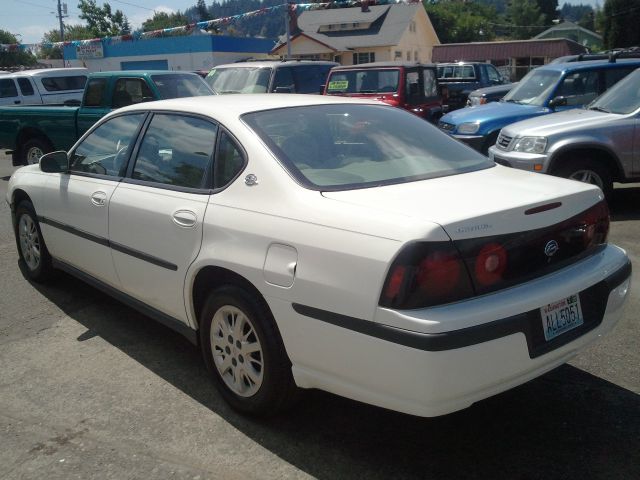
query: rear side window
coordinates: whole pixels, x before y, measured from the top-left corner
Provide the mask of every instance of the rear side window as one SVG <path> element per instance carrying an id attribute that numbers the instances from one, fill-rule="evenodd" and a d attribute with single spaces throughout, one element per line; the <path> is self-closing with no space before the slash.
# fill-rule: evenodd
<path id="1" fill-rule="evenodd" d="M 438 85 L 434 69 L 425 69 L 423 74 L 424 76 L 424 95 L 426 98 L 435 97 L 439 95 L 438 90 Z"/>
<path id="2" fill-rule="evenodd" d="M 35 94 L 34 90 L 32 85 L 28 78 L 18 78 L 17 81 L 19 85 L 20 89 L 21 92 L 23 96 L 30 96 Z"/>
<path id="3" fill-rule="evenodd" d="M 0 98 L 13 97 L 18 96 L 16 85 L 12 79 L 0 79 Z"/>
<path id="4" fill-rule="evenodd" d="M 491 65 L 486 65 L 486 70 L 488 78 L 490 82 L 501 83 L 502 83 L 502 79 L 498 71 Z"/>
<path id="5" fill-rule="evenodd" d="M 321 93 L 323 87 L 326 81 L 327 75 L 332 66 L 312 65 L 307 66 L 301 66 L 294 69 L 293 70 L 296 83 L 296 92 L 305 94 L 309 93 L 316 94 Z"/>
<path id="6" fill-rule="evenodd" d="M 107 79 L 103 78 L 99 78 L 97 79 L 93 79 L 89 81 L 86 89 L 84 98 L 83 102 L 84 106 L 89 107 L 98 107 L 102 106 L 107 82 Z"/>
<path id="7" fill-rule="evenodd" d="M 41 78 L 42 84 L 47 91 L 52 92 L 56 92 L 70 90 L 83 90 L 88 77 L 84 75 L 80 75 L 78 76 L 52 77 Z"/>
<path id="8" fill-rule="evenodd" d="M 242 169 L 244 165 L 244 158 L 240 149 L 233 140 L 226 132 L 222 132 L 219 141 L 214 166 L 214 188 L 222 188 L 231 182 Z"/>
<path id="9" fill-rule="evenodd" d="M 208 121 L 198 118 L 174 114 L 155 114 L 145 134 L 138 153 L 132 176 L 135 179 L 180 187 L 195 188 L 203 188 L 207 177 L 207 173 L 213 153 L 217 131 L 217 126 Z"/>
<path id="10" fill-rule="evenodd" d="M 604 74 L 605 78 L 605 89 L 608 89 L 614 85 L 634 70 L 634 68 L 617 68 L 615 69 L 606 69 Z"/>

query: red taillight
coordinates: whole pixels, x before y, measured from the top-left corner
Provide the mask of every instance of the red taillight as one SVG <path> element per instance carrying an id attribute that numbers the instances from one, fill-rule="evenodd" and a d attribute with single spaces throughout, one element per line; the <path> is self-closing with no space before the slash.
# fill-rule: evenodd
<path id="1" fill-rule="evenodd" d="M 442 304 L 473 296 L 473 291 L 470 279 L 462 260 L 452 242 L 420 242 L 406 247 L 398 256 L 392 265 L 386 280 L 380 300 L 380 306 L 402 309 L 420 308 Z"/>
<path id="2" fill-rule="evenodd" d="M 606 243 L 610 225 L 609 210 L 606 201 L 601 201 L 586 211 L 583 218 L 584 226 L 585 230 L 584 235 L 584 241 L 586 247 Z"/>
<path id="3" fill-rule="evenodd" d="M 501 280 L 504 273 L 507 267 L 507 253 L 504 247 L 496 243 L 489 243 L 482 248 L 478 254 L 475 264 L 475 278 L 479 285 L 485 287 L 493 284 Z"/>

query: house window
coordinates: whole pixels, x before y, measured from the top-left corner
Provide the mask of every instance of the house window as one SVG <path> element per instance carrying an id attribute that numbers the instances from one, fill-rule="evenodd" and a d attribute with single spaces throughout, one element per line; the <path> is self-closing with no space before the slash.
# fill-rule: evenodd
<path id="1" fill-rule="evenodd" d="M 414 61 L 418 62 L 418 52 L 416 51 L 414 51 Z"/>
<path id="2" fill-rule="evenodd" d="M 416 32 L 416 25 L 415 21 L 412 20 L 409 25 L 409 28 L 410 32 Z"/>
<path id="3" fill-rule="evenodd" d="M 395 51 L 394 54 L 394 60 L 401 60 L 402 58 L 402 52 L 400 51 Z"/>
<path id="4" fill-rule="evenodd" d="M 406 53 L 406 59 L 407 61 L 411 61 L 411 53 L 412 52 L 408 51 Z"/>
<path id="5" fill-rule="evenodd" d="M 361 52 L 357 53 L 353 53 L 353 64 L 358 64 L 375 62 L 375 53 L 373 52 Z"/>

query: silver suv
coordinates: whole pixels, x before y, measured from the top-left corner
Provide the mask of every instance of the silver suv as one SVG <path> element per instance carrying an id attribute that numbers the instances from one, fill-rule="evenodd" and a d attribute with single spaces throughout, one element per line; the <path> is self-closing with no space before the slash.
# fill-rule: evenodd
<path id="1" fill-rule="evenodd" d="M 494 146 L 489 149 L 489 157 L 497 163 L 516 168 L 574 179 L 597 185 L 602 189 L 607 197 L 611 197 L 614 182 L 628 183 L 640 181 L 640 68 L 632 73 L 583 109 L 565 111 L 512 124 L 502 129 Z"/>

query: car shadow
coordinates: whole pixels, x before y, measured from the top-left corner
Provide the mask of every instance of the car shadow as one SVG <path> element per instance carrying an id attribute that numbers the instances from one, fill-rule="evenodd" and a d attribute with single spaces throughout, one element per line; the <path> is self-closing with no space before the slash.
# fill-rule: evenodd
<path id="1" fill-rule="evenodd" d="M 609 204 L 611 219 L 614 221 L 627 221 L 640 219 L 640 184 L 632 184 L 628 185 L 617 185 L 614 189 L 613 196 Z"/>
<path id="2" fill-rule="evenodd" d="M 640 478 L 640 396 L 572 366 L 566 365 L 522 386 L 478 403 L 463 411 L 432 419 L 414 417 L 370 406 L 318 391 L 307 392 L 293 410 L 274 418 L 259 420 L 243 416 L 230 409 L 210 382 L 197 348 L 179 335 L 80 281 L 60 272 L 53 284 L 33 286 L 68 315 L 88 330 L 76 339 L 84 341 L 95 336 L 100 337 L 222 418 L 263 447 L 311 476 L 322 479 L 349 478 L 507 479 L 616 478 Z"/>

